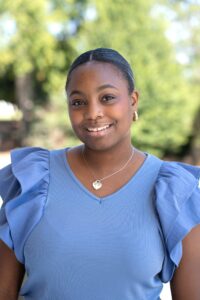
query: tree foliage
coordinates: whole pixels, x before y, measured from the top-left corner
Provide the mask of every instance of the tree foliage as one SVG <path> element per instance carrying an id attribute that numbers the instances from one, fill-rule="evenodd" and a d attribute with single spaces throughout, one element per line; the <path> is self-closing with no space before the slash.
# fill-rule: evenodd
<path id="1" fill-rule="evenodd" d="M 2 35 L 2 42 L 0 48 L 0 73 L 3 79 L 0 83 L 1 93 L 0 97 L 12 102 L 16 102 L 23 113 L 22 132 L 22 136 L 29 136 L 34 116 L 35 105 L 40 104 L 44 105 L 54 96 L 64 83 L 64 76 L 71 60 L 71 56 L 75 54 L 75 48 L 73 45 L 73 34 L 77 34 L 81 25 L 83 8 L 86 1 L 69 0 L 71 1 L 45 0 L 38 0 L 32 1 L 26 0 L 6 1 L 0 0 L 0 20 L 3 26 Z M 9 29 L 6 24 L 12 27 L 12 33 L 8 35 Z M 74 28 L 74 32 L 70 29 L 70 24 L 75 24 Z"/>
<path id="2" fill-rule="evenodd" d="M 199 59 L 199 52 L 196 45 L 199 37 L 198 30 L 191 29 L 193 43 L 191 47 L 192 51 L 196 51 L 196 55 L 190 58 L 190 70 L 177 61 L 175 47 L 166 35 L 166 31 L 170 24 L 168 15 L 160 12 L 159 7 L 164 7 L 164 13 L 169 9 L 176 11 L 178 17 L 183 13 L 179 6 L 182 1 L 152 0 L 147 1 L 141 0 L 109 0 L 37 0 L 33 2 L 26 0 L 5 1 L 0 0 L 0 21 L 3 25 L 8 20 L 13 21 L 15 34 L 8 35 L 7 31 L 2 32 L 3 36 L 0 48 L 0 73 L 3 79 L 0 84 L 9 88 L 3 88 L 6 100 L 13 83 L 16 79 L 27 75 L 31 76 L 35 96 L 32 103 L 44 103 L 45 97 L 51 100 L 51 107 L 56 107 L 57 97 L 61 95 L 61 86 L 64 87 L 65 74 L 70 63 L 77 54 L 89 49 L 99 47 L 111 47 L 123 54 L 131 64 L 135 73 L 136 86 L 140 94 L 139 121 L 133 125 L 132 134 L 133 144 L 146 151 L 150 151 L 161 156 L 165 153 L 177 153 L 188 140 L 192 133 L 196 110 L 198 106 L 197 86 L 193 83 L 198 81 L 199 72 L 195 69 Z M 59 113 L 59 120 L 64 120 L 67 111 L 60 105 L 60 114 L 57 109 L 50 109 L 53 116 L 52 126 L 56 126 L 56 118 Z M 49 117 L 39 118 L 44 122 Z M 43 128 L 52 128 L 47 121 L 48 126 Z M 69 133 L 68 124 L 65 133 Z M 188 45 L 187 54 L 190 47 Z"/>
<path id="3" fill-rule="evenodd" d="M 72 57 L 70 56 L 74 54 L 74 49 L 71 43 L 68 25 L 75 17 L 74 9 L 77 1 L 55 1 L 39 0 L 31 1 L 27 0 L 5 1 L 1 0 L 0 5 L 1 21 L 2 23 L 12 24 L 13 30 L 13 34 L 5 40 L 5 36 L 8 35 L 8 29 L 4 27 L 4 43 L 1 43 L 0 50 L 0 73 L 4 75 L 7 71 L 13 78 L 23 76 L 26 74 L 32 74 L 32 78 L 36 85 L 36 97 L 41 89 L 49 94 L 60 86 L 60 77 L 66 70 Z M 59 30 L 58 36 L 53 32 L 52 28 L 57 26 Z"/>
<path id="4" fill-rule="evenodd" d="M 192 88 L 192 91 L 190 95 L 189 102 L 196 100 L 196 106 L 195 113 L 193 119 L 193 125 L 191 129 L 188 146 L 191 155 L 192 155 L 194 163 L 200 163 L 200 46 L 200 0 L 188 0 L 180 1 L 174 0 L 172 1 L 164 1 L 164 5 L 167 3 L 171 13 L 171 21 L 173 22 L 175 31 L 179 33 L 176 38 L 174 42 L 175 48 L 176 46 L 178 56 L 184 65 L 184 73 L 189 83 Z"/>
<path id="5" fill-rule="evenodd" d="M 196 107 L 196 97 L 191 97 L 192 89 L 183 75 L 183 69 L 177 61 L 175 51 L 171 43 L 167 38 L 165 34 L 167 27 L 167 18 L 163 18 L 162 14 L 154 13 L 159 1 L 121 1 L 91 0 L 91 5 L 96 8 L 96 19 L 85 23 L 84 31 L 78 44 L 87 48 L 102 46 L 111 47 L 118 50 L 130 61 L 135 73 L 137 88 L 140 92 L 140 106 L 139 111 L 140 117 L 140 121 L 133 126 L 133 143 L 136 145 L 159 154 L 170 152 L 176 152 L 180 149 L 181 145 L 187 142 L 187 139 L 191 132 L 192 124 Z"/>

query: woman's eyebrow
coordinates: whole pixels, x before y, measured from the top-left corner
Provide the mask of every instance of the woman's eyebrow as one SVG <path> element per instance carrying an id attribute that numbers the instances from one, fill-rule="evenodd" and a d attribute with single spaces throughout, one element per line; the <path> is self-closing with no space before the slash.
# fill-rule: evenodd
<path id="1" fill-rule="evenodd" d="M 98 91 L 108 88 L 113 88 L 118 90 L 117 87 L 114 86 L 110 84 L 105 84 L 100 86 L 97 88 L 97 92 Z"/>
<path id="2" fill-rule="evenodd" d="M 104 84 L 100 86 L 97 88 L 97 91 L 100 91 L 107 88 L 113 88 L 117 90 L 118 90 L 117 87 L 114 86 L 110 84 Z M 69 96 L 71 96 L 75 94 L 83 95 L 85 94 L 78 90 L 73 90 L 70 94 Z"/>
<path id="3" fill-rule="evenodd" d="M 83 95 L 83 93 L 81 91 L 77 90 L 73 90 L 70 94 L 69 96 L 71 96 L 75 94 Z"/>

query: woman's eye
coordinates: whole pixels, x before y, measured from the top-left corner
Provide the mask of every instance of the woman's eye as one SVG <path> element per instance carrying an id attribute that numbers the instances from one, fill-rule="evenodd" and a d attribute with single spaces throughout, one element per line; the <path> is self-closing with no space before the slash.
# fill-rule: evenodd
<path id="1" fill-rule="evenodd" d="M 115 96 L 110 95 L 106 95 L 105 96 L 104 95 L 102 99 L 104 102 L 108 102 L 111 101 L 115 99 Z"/>
<path id="2" fill-rule="evenodd" d="M 82 100 L 76 99 L 78 100 L 73 100 L 71 103 L 71 104 L 73 107 L 77 107 L 81 106 L 85 104 L 86 103 Z"/>

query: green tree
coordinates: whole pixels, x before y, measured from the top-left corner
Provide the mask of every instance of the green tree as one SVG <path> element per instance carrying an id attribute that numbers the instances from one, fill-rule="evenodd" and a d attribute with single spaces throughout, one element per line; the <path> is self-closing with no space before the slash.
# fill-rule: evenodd
<path id="1" fill-rule="evenodd" d="M 198 70 L 194 71 L 198 60 L 199 50 L 190 61 L 190 67 L 186 68 L 177 61 L 174 47 L 165 34 L 170 22 L 166 11 L 170 8 L 181 16 L 179 5 L 181 1 L 172 1 L 162 0 L 158 1 L 130 0 L 101 1 L 95 0 L 36 0 L 32 3 L 28 0 L 5 1 L 0 0 L 0 25 L 2 25 L 0 49 L 0 80 L 1 98 L 16 101 L 23 112 L 25 129 L 33 118 L 33 110 L 38 103 L 46 104 L 51 98 L 51 105 L 39 110 L 35 122 L 37 129 L 35 134 L 41 133 L 45 137 L 52 126 L 58 124 L 67 134 L 71 133 L 69 125 L 65 123 L 66 113 L 65 103 L 59 105 L 58 94 L 64 86 L 66 71 L 71 61 L 77 54 L 90 48 L 99 47 L 111 47 L 121 52 L 130 62 L 135 73 L 136 87 L 140 93 L 139 121 L 134 124 L 132 133 L 133 143 L 142 149 L 161 155 L 168 153 L 178 153 L 185 144 L 191 139 L 194 128 L 198 128 L 198 122 L 194 122 L 195 117 L 198 106 L 198 84 L 193 84 L 198 82 Z M 199 37 L 197 29 L 193 31 L 193 46 Z M 4 26 L 10 21 L 13 25 L 13 32 L 9 36 L 8 31 L 9 26 Z M 47 142 L 47 137 L 41 143 Z M 164 12 L 160 9 L 164 6 Z"/>
<path id="2" fill-rule="evenodd" d="M 187 58 L 184 65 L 185 73 L 193 89 L 193 96 L 196 91 L 197 106 L 193 123 L 193 128 L 190 135 L 189 144 L 189 149 L 193 157 L 194 163 L 200 163 L 200 95 L 200 47 L 199 49 L 200 41 L 200 0 L 194 0 L 192 1 L 174 1 L 170 2 L 171 6 L 170 7 L 175 13 L 174 18 L 174 22 L 176 22 L 182 30 L 183 34 L 177 40 L 175 44 L 179 52 L 184 52 Z"/>
<path id="3" fill-rule="evenodd" d="M 165 33 L 168 25 L 167 19 L 160 14 L 158 9 L 158 1 L 148 1 L 140 0 L 131 1 L 127 0 L 105 1 L 91 0 L 90 3 L 93 13 L 93 17 L 84 23 L 82 30 L 82 37 L 78 42 L 78 48 L 83 49 L 98 47 L 112 47 L 122 53 L 130 62 L 135 73 L 136 81 L 136 86 L 140 93 L 140 109 L 139 107 L 140 120 L 133 127 L 132 136 L 134 144 L 144 149 L 160 155 L 167 153 L 177 153 L 183 144 L 185 144 L 191 132 L 197 102 L 196 97 L 191 97 L 192 93 L 192 89 L 183 75 L 183 69 L 176 59 L 176 54 L 172 44 L 167 38 Z"/>
<path id="4" fill-rule="evenodd" d="M 35 105 L 41 102 L 44 104 L 60 87 L 63 82 L 63 78 L 72 56 L 75 52 L 73 37 L 78 31 L 84 16 L 82 14 L 85 1 L 71 0 L 67 1 L 57 0 L 36 0 L 32 1 L 26 0 L 6 1 L 0 0 L 0 21 L 2 26 L 2 30 L 0 52 L 0 74 L 2 78 L 0 86 L 1 90 L 1 98 L 16 102 L 23 113 L 23 134 L 26 136 L 30 129 L 30 125 L 33 119 L 33 112 Z M 8 35 L 8 31 L 7 24 L 12 25 L 13 29 L 12 34 Z"/>

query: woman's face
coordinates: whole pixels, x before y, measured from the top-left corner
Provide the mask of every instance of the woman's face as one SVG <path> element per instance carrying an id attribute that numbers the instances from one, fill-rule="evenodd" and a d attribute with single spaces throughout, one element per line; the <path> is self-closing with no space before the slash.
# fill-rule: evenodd
<path id="1" fill-rule="evenodd" d="M 138 96 L 137 92 L 133 92 L 130 96 L 128 89 L 128 83 L 124 78 L 120 70 L 110 63 L 88 62 L 78 67 L 72 71 L 68 85 L 67 92 L 69 111 L 69 115 L 74 132 L 85 145 L 91 149 L 98 150 L 105 150 L 115 146 L 120 143 L 131 143 L 130 128 L 132 123 L 134 112 L 137 108 Z"/>

